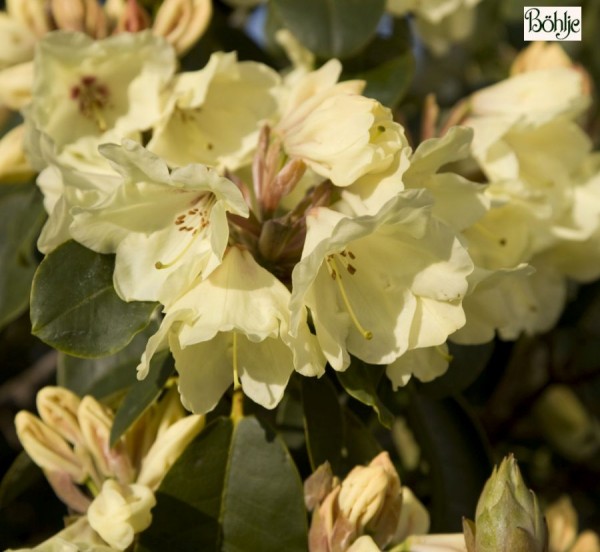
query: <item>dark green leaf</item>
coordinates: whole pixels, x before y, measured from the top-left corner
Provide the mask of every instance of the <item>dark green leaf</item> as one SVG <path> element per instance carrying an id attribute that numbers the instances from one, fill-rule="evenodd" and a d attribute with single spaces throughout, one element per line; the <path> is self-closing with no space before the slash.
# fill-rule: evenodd
<path id="1" fill-rule="evenodd" d="M 149 302 L 124 302 L 117 296 L 112 283 L 114 256 L 99 254 L 71 241 L 60 246 L 42 261 L 33 279 L 31 306 L 32 332 L 44 342 L 63 352 L 87 358 L 99 357 L 115 353 L 127 345 L 135 335 L 147 326 L 157 303 Z"/>
<path id="2" fill-rule="evenodd" d="M 361 464 L 367 464 L 378 454 L 383 450 L 371 432 L 361 421 L 356 415 L 346 408 L 344 411 L 344 469 L 341 474 L 345 475 L 355 466 Z"/>
<path id="3" fill-rule="evenodd" d="M 393 415 L 382 402 L 377 393 L 377 387 L 385 370 L 384 366 L 369 365 L 354 357 L 351 363 L 347 370 L 343 372 L 336 372 L 337 377 L 344 388 L 351 396 L 375 410 L 381 423 L 389 429 L 393 422 Z"/>
<path id="4" fill-rule="evenodd" d="M 302 399 L 304 411 L 305 432 L 308 452 L 313 471 L 327 460 L 330 464 L 334 473 L 339 474 L 344 471 L 342 460 L 342 452 L 344 448 L 344 428 L 343 415 L 336 390 L 328 378 L 325 376 L 319 379 L 313 378 L 302 378 Z"/>
<path id="5" fill-rule="evenodd" d="M 346 475 L 355 465 L 367 463 L 381 451 L 381 447 L 371 433 L 357 417 L 347 408 L 341 406 L 337 391 L 329 379 L 325 376 L 320 379 L 308 378 L 302 378 L 302 398 L 304 413 L 305 433 L 310 462 L 313 470 L 326 461 L 330 463 L 333 473 L 340 477 Z"/>
<path id="6" fill-rule="evenodd" d="M 449 398 L 435 401 L 411 391 L 408 417 L 425 459 L 430 467 L 430 477 L 433 486 L 432 522 L 431 533 L 461 531 L 462 516 L 473 516 L 480 492 L 491 471 L 491 463 L 489 446 L 483 434 L 468 411 L 465 401 L 455 398 Z"/>
<path id="7" fill-rule="evenodd" d="M 416 382 L 418 392 L 433 398 L 441 398 L 457 394 L 461 392 L 474 382 L 486 366 L 494 350 L 494 341 L 478 345 L 460 345 L 449 342 L 448 347 L 452 359 L 446 373 L 430 382 L 426 383 Z"/>
<path id="8" fill-rule="evenodd" d="M 157 504 L 153 511 L 153 524 L 142 534 L 137 550 L 141 552 L 172 550 L 178 551 L 231 552 L 259 551 L 264 552 L 305 552 L 307 548 L 307 529 L 301 482 L 293 462 L 280 438 L 253 417 L 247 417 L 235 424 L 228 418 L 216 419 L 191 443 L 166 476 L 156 494 Z"/>
<path id="9" fill-rule="evenodd" d="M 0 194 L 0 251 L 0 265 L 2 269 L 0 273 L 0 328 L 15 319 L 27 309 L 33 276 L 38 263 L 35 256 L 35 243 L 45 217 L 41 195 L 35 186 L 28 184 L 9 186 L 4 185 Z"/>
<path id="10" fill-rule="evenodd" d="M 43 477 L 41 469 L 33 462 L 27 454 L 23 451 L 17 457 L 4 475 L 0 484 L 0 509 L 8 505 L 33 486 Z"/>
<path id="11" fill-rule="evenodd" d="M 148 327 L 137 335 L 133 339 L 124 349 L 112 355 L 96 359 L 84 359 L 60 353 L 58 358 L 57 381 L 60 386 L 66 387 L 80 396 L 91 395 L 98 399 L 104 399 L 129 387 L 137 382 L 136 369 L 149 337 L 157 331 L 158 322 L 151 322 Z"/>
<path id="12" fill-rule="evenodd" d="M 413 80 L 415 69 L 415 65 L 413 56 L 411 52 L 407 53 L 384 63 L 372 69 L 356 75 L 356 77 L 366 80 L 367 84 L 363 95 L 376 99 L 381 103 L 393 109 L 398 105 L 408 91 Z"/>
<path id="13" fill-rule="evenodd" d="M 158 397 L 161 393 L 167 380 L 171 377 L 174 371 L 174 362 L 171 355 L 167 351 L 154 355 L 151 361 L 148 376 L 130 387 L 118 409 L 111 430 L 110 445 L 114 446 L 117 441 Z"/>
<path id="14" fill-rule="evenodd" d="M 305 0 L 301 3 L 297 0 L 273 0 L 272 3 L 277 10 L 279 16 L 285 25 L 304 46 L 319 56 L 325 58 L 337 57 L 341 58 L 349 56 L 362 48 L 374 35 L 378 24 L 384 12 L 385 0 L 371 0 L 367 2 L 363 0 Z"/>

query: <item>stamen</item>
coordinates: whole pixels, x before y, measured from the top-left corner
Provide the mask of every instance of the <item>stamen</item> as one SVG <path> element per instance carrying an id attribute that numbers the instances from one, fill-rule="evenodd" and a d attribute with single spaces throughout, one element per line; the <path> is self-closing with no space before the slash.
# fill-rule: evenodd
<path id="1" fill-rule="evenodd" d="M 194 207 L 186 213 L 178 215 L 175 219 L 174 224 L 177 228 L 179 232 L 191 232 L 190 239 L 183 249 L 170 261 L 166 263 L 161 261 L 157 261 L 154 266 L 158 270 L 172 267 L 175 264 L 187 253 L 196 239 L 209 224 L 209 211 L 216 201 L 215 195 L 209 193 L 203 195 L 196 199 L 192 205 L 194 206 L 200 203 L 200 207 Z M 185 223 L 194 224 L 193 222 L 187 220 L 187 216 L 198 217 L 195 226 L 181 225 Z"/>
<path id="2" fill-rule="evenodd" d="M 360 323 L 351 305 L 342 281 L 341 275 L 334 255 L 331 255 L 327 257 L 326 261 L 330 269 L 330 273 L 333 279 L 337 282 L 340 293 L 346 309 L 352 321 L 357 329 L 366 340 L 371 340 L 373 336 L 372 332 L 364 328 Z M 349 270 L 352 275 L 354 273 Z"/>
<path id="3" fill-rule="evenodd" d="M 440 356 L 447 362 L 449 363 L 453 360 L 453 356 L 449 353 L 447 353 L 441 345 L 439 345 L 434 347 L 435 352 Z"/>
<path id="4" fill-rule="evenodd" d="M 105 85 L 98 81 L 96 77 L 90 75 L 81 77 L 79 84 L 72 87 L 70 91 L 70 98 L 77 102 L 81 114 L 93 120 L 101 132 L 105 132 L 108 127 L 103 110 L 108 106 L 110 94 L 109 90 Z"/>
<path id="5" fill-rule="evenodd" d="M 237 332 L 233 331 L 232 353 L 233 375 L 233 379 L 234 391 L 240 388 L 241 386 L 239 379 L 238 370 L 237 344 Z"/>

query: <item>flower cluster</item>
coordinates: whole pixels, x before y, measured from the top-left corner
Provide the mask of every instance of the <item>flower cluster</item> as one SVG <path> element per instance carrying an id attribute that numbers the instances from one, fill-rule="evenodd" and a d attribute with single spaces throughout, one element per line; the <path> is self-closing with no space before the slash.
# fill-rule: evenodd
<path id="1" fill-rule="evenodd" d="M 170 389 L 161 401 L 151 406 L 126 434 L 111 447 L 110 438 L 115 413 L 88 395 L 81 399 L 67 389 L 59 387 L 45 387 L 37 394 L 37 406 L 40 418 L 25 411 L 18 412 L 15 422 L 18 436 L 26 452 L 42 470 L 56 494 L 76 515 L 67 528 L 39 547 L 73 544 L 88 545 L 94 550 L 124 550 L 131 545 L 136 534 L 146 529 L 152 521 L 151 509 L 156 503 L 154 493 L 164 476 L 185 448 L 204 426 L 204 418 L 198 415 L 186 416 L 176 393 Z"/>
<path id="2" fill-rule="evenodd" d="M 371 364 L 385 365 L 393 386 L 404 385 L 412 375 L 426 382 L 445 372 L 449 359 L 446 342 L 481 343 L 499 334 L 508 339 L 549 328 L 562 308 L 567 275 L 585 279 L 598 276 L 595 264 L 586 262 L 600 234 L 600 207 L 594 156 L 589 154 L 589 140 L 575 121 L 588 101 L 582 72 L 571 66 L 538 69 L 540 60 L 516 63 L 527 71 L 471 97 L 460 127 L 451 127 L 440 137 L 424 140 L 414 151 L 389 109 L 362 94 L 364 81 L 339 81 L 342 65 L 334 59 L 313 71 L 309 57 L 292 50 L 290 58 L 303 61 L 285 76 L 258 62 L 239 62 L 234 54 L 214 53 L 203 70 L 175 73 L 175 52 L 163 41 L 145 32 L 94 41 L 78 33 L 54 33 L 41 41 L 36 58 L 32 100 L 26 110 L 27 148 L 50 214 L 37 246 L 46 254 L 70 238 L 100 253 L 116 253 L 114 287 L 124 301 L 160 301 L 165 316 L 138 365 L 138 377 L 146 377 L 153 354 L 168 346 L 175 358 L 183 404 L 196 413 L 210 412 L 230 385 L 239 381 L 246 395 L 268 409 L 279 404 L 291 373 L 321 376 L 327 362 L 335 371 L 347 370 L 353 356 Z M 566 89 L 559 99 L 541 100 L 548 83 L 556 82 Z"/>

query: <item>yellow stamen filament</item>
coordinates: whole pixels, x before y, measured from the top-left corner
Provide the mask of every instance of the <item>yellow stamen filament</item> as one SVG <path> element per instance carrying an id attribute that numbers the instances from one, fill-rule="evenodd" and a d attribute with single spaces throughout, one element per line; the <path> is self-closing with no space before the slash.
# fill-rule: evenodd
<path id="1" fill-rule="evenodd" d="M 243 417 L 243 410 L 244 394 L 239 380 L 238 373 L 237 342 L 237 333 L 234 330 L 232 340 L 232 353 L 233 375 L 233 392 L 230 417 L 236 425 Z"/>
<path id="2" fill-rule="evenodd" d="M 174 222 L 179 232 L 192 232 L 191 238 L 184 248 L 170 261 L 166 263 L 161 261 L 155 262 L 155 268 L 159 270 L 169 268 L 181 260 L 181 259 L 189 250 L 196 239 L 209 224 L 209 213 L 216 200 L 214 194 L 203 194 L 192 203 L 192 208 L 186 212 L 177 216 Z M 188 217 L 197 218 L 193 223 L 189 222 L 190 226 L 187 225 Z"/>
<path id="3" fill-rule="evenodd" d="M 91 112 L 94 120 L 100 132 L 105 132 L 108 128 L 105 117 L 102 112 L 102 108 L 97 103 L 93 103 L 90 107 Z"/>
<path id="4" fill-rule="evenodd" d="M 435 352 L 440 356 L 447 362 L 449 363 L 453 360 L 453 356 L 445 351 L 443 347 L 440 345 L 434 347 Z"/>
<path id="5" fill-rule="evenodd" d="M 233 380 L 234 390 L 240 389 L 241 385 L 239 379 L 238 367 L 237 346 L 237 332 L 233 331 L 232 353 L 233 375 Z"/>
<path id="6" fill-rule="evenodd" d="M 373 336 L 372 332 L 364 328 L 359 321 L 351 305 L 342 281 L 341 273 L 334 257 L 330 256 L 326 261 L 331 270 L 331 276 L 336 282 L 346 309 L 352 321 L 357 329 L 366 340 L 371 340 Z M 352 274 L 355 272 L 349 272 Z"/>
<path id="7" fill-rule="evenodd" d="M 164 269 L 172 267 L 175 264 L 185 255 L 192 245 L 199 234 L 195 229 L 192 235 L 192 237 L 187 244 L 179 254 L 173 259 L 169 263 L 164 263 L 158 260 L 155 264 L 155 268 L 161 270 L 159 269 Z"/>

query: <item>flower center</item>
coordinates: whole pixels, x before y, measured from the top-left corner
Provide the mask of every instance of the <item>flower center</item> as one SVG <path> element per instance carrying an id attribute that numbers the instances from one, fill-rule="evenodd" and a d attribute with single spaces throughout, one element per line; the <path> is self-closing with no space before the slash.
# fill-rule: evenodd
<path id="1" fill-rule="evenodd" d="M 155 269 L 164 269 L 172 267 L 175 264 L 186 254 L 198 236 L 202 234 L 210 224 L 210 210 L 217 200 L 213 193 L 205 193 L 195 198 L 191 203 L 191 207 L 176 216 L 173 224 L 177 227 L 179 232 L 185 233 L 189 238 L 187 243 L 179 253 L 170 261 L 166 263 L 159 261 L 155 263 Z"/>
<path id="2" fill-rule="evenodd" d="M 359 321 L 351 305 L 342 280 L 342 270 L 340 270 L 340 263 L 350 277 L 356 273 L 356 269 L 350 262 L 357 257 L 350 251 L 345 249 L 337 254 L 331 254 L 326 257 L 326 262 L 330 276 L 336 282 L 345 307 L 352 321 L 357 329 L 366 340 L 371 340 L 373 336 L 372 332 L 364 328 Z"/>
<path id="3" fill-rule="evenodd" d="M 107 124 L 104 115 L 103 110 L 108 106 L 110 95 L 108 87 L 102 83 L 94 76 L 89 75 L 81 77 L 79 84 L 73 86 L 70 91 L 70 95 L 71 99 L 77 102 L 80 113 L 93 121 L 101 132 L 107 131 Z"/>

